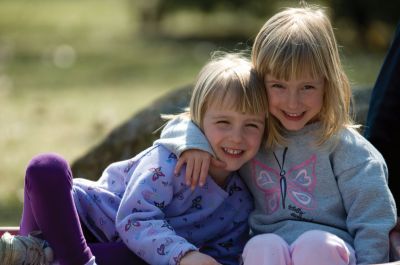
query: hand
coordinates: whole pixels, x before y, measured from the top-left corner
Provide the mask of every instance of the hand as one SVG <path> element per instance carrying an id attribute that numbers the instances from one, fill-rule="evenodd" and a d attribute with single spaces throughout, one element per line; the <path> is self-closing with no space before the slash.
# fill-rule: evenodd
<path id="1" fill-rule="evenodd" d="M 175 170 L 175 175 L 179 174 L 181 169 L 184 164 L 187 164 L 186 169 L 185 177 L 185 181 L 188 186 L 190 185 L 192 190 L 198 185 L 203 186 L 208 175 L 208 171 L 211 164 L 216 167 L 223 168 L 227 165 L 225 163 L 214 158 L 207 152 L 199 150 L 194 149 L 190 149 L 182 153 L 176 165 Z"/>
<path id="2" fill-rule="evenodd" d="M 181 259 L 179 264 L 182 265 L 222 265 L 213 258 L 212 257 L 197 251 L 192 251 L 190 252 L 189 252 Z"/>
<path id="3" fill-rule="evenodd" d="M 394 229 L 390 232 L 390 246 L 391 258 L 394 260 L 400 260 L 400 221 L 398 220 L 396 225 Z"/>

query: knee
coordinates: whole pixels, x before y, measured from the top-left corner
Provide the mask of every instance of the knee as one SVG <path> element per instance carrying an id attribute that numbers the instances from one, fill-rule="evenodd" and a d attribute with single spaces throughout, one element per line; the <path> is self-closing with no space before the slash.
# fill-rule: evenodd
<path id="1" fill-rule="evenodd" d="M 318 255 L 330 261 L 335 260 L 334 264 L 347 264 L 350 260 L 351 253 L 346 243 L 342 239 L 335 235 L 328 232 L 317 230 L 312 230 L 304 233 L 291 245 L 291 251 L 293 260 L 297 260 L 297 264 L 307 264 L 307 258 L 311 255 Z M 305 263 L 300 262 L 302 259 Z"/>
<path id="2" fill-rule="evenodd" d="M 26 180 L 28 181 L 34 178 L 39 180 L 54 181 L 60 181 L 60 178 L 65 179 L 65 177 L 72 179 L 70 168 L 67 161 L 59 155 L 54 153 L 45 153 L 43 154 L 39 154 L 32 158 L 27 167 L 26 172 Z"/>
<path id="3" fill-rule="evenodd" d="M 250 239 L 246 245 L 243 251 L 242 257 L 244 264 L 290 264 L 290 260 L 289 247 L 287 243 L 280 236 L 273 234 L 261 234 Z"/>
<path id="4" fill-rule="evenodd" d="M 344 241 L 335 235 L 321 230 L 311 230 L 304 233 L 296 240 L 296 244 L 299 244 L 310 247 L 310 249 L 314 249 L 314 247 L 328 246 L 336 246 L 341 244 L 345 245 Z"/>

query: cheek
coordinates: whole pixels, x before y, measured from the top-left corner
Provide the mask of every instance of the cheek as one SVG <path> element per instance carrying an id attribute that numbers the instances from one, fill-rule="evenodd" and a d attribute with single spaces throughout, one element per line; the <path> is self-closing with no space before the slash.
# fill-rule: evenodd
<path id="1" fill-rule="evenodd" d="M 268 95 L 268 101 L 269 107 L 273 106 L 278 105 L 281 100 L 282 95 L 280 95 L 276 92 L 273 92 L 269 91 L 267 95 Z"/>
<path id="2" fill-rule="evenodd" d="M 316 97 L 315 96 L 314 100 L 312 100 L 311 104 L 316 108 L 320 110 L 322 109 L 323 103 L 323 96 L 321 95 Z"/>
<path id="3" fill-rule="evenodd" d="M 223 130 L 222 130 L 215 128 L 211 128 L 207 130 L 204 130 L 204 133 L 206 137 L 210 143 L 214 144 L 219 142 L 222 137 L 223 139 Z"/>
<path id="4" fill-rule="evenodd" d="M 249 146 L 251 146 L 258 150 L 259 145 L 260 146 L 262 139 L 263 136 L 262 133 L 257 133 L 259 132 L 248 135 L 247 134 L 246 138 L 248 142 Z"/>

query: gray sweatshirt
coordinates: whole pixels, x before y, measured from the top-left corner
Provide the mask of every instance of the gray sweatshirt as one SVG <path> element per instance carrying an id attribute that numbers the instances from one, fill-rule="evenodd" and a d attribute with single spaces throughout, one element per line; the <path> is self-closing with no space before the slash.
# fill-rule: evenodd
<path id="1" fill-rule="evenodd" d="M 318 229 L 335 234 L 354 247 L 358 264 L 382 263 L 389 261 L 389 233 L 396 223 L 396 205 L 387 184 L 387 168 L 383 157 L 366 139 L 353 129 L 344 129 L 339 133 L 337 144 L 328 149 L 329 142 L 317 148 L 315 134 L 320 124 L 314 123 L 296 132 L 289 132 L 287 136 L 288 142 L 287 147 L 278 147 L 272 150 L 261 148 L 256 157 L 241 168 L 240 173 L 255 198 L 255 209 L 248 218 L 252 234 L 271 233 L 278 234 L 290 244 L 306 231 Z M 190 149 L 200 149 L 212 154 L 212 150 L 200 129 L 188 119 L 179 118 L 170 122 L 164 129 L 159 142 L 179 156 L 184 151 Z"/>

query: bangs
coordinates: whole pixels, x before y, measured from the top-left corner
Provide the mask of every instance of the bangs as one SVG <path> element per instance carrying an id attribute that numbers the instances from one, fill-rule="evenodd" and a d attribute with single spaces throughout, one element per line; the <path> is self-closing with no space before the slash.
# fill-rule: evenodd
<path id="1" fill-rule="evenodd" d="M 289 44 L 284 49 L 280 49 L 279 53 L 276 53 L 270 57 L 269 63 L 267 66 L 268 70 L 267 72 L 279 79 L 289 80 L 294 79 L 300 79 L 301 77 L 308 76 L 314 78 L 321 77 L 319 76 L 327 77 L 326 70 L 322 58 L 319 54 L 315 54 L 316 50 L 304 44 Z"/>
<path id="2" fill-rule="evenodd" d="M 231 110 L 243 113 L 256 114 L 266 112 L 267 109 L 266 96 L 264 93 L 259 93 L 265 91 L 265 90 L 262 84 L 259 80 L 250 80 L 250 85 L 253 89 L 249 89 L 244 82 L 249 83 L 249 80 L 241 80 L 238 78 L 227 78 L 213 84 L 219 88 L 217 89 L 211 89 L 212 92 L 208 95 L 207 105 L 206 107 L 213 105 L 218 107 L 224 110 Z M 257 86 L 261 89 L 255 89 L 254 90 L 254 86 Z"/>
<path id="3" fill-rule="evenodd" d="M 330 48 L 330 38 L 324 34 L 319 24 L 311 22 L 308 24 L 300 19 L 295 18 L 289 23 L 284 23 L 281 21 L 276 22 L 273 27 L 267 29 L 264 38 L 261 39 L 263 49 L 258 50 L 257 58 L 255 63 L 257 70 L 261 70 L 262 74 L 270 74 L 279 79 L 297 79 L 304 76 L 329 78 L 328 66 L 332 64 L 332 49 Z"/>

